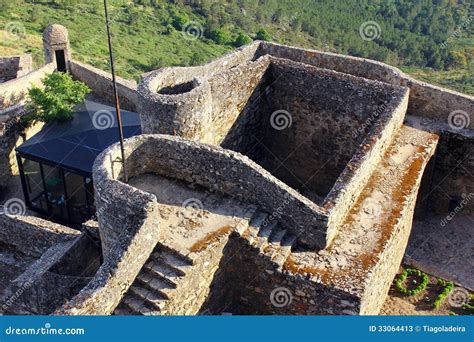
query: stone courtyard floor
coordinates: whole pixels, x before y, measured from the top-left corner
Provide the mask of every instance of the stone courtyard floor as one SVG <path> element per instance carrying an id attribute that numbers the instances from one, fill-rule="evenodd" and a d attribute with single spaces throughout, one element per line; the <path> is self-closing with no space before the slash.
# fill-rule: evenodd
<path id="1" fill-rule="evenodd" d="M 212 239 L 231 230 L 246 216 L 248 206 L 228 196 L 224 196 L 187 183 L 151 174 L 145 174 L 130 179 L 129 184 L 134 187 L 155 195 L 159 204 L 165 208 L 161 211 L 163 218 L 164 244 L 186 255 L 191 252 L 195 252 L 201 249 L 207 244 L 211 243 Z"/>

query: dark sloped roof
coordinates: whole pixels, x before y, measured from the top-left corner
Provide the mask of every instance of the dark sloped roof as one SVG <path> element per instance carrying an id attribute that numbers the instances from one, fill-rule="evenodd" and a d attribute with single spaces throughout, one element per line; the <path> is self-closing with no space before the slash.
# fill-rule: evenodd
<path id="1" fill-rule="evenodd" d="M 109 146 L 119 140 L 115 108 L 92 101 L 85 101 L 85 103 L 77 106 L 73 120 L 64 123 L 47 125 L 38 133 L 15 149 L 22 154 L 40 159 L 58 166 L 90 174 L 96 157 Z M 127 138 L 141 133 L 140 119 L 137 113 L 121 110 L 124 137 Z"/>

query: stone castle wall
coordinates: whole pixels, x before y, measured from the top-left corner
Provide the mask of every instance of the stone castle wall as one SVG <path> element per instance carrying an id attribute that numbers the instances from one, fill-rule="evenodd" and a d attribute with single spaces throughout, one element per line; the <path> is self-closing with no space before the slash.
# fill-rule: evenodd
<path id="1" fill-rule="evenodd" d="M 52 267 L 62 259 L 78 241 L 85 237 L 79 231 L 32 216 L 18 216 L 0 215 L 0 242 L 14 248 L 19 258 L 30 257 L 33 261 L 21 273 L 18 277 L 12 278 L 0 297 L 0 312 L 7 314 L 45 314 L 49 313 L 62 302 L 85 284 L 83 278 L 79 273 L 67 275 L 53 272 Z M 76 254 L 76 260 L 84 260 L 92 254 L 82 254 Z M 6 265 L 2 263 L 2 268 Z"/>
<path id="2" fill-rule="evenodd" d="M 341 109 L 352 110 L 346 103 L 361 102 L 356 92 L 344 91 L 325 102 L 313 103 L 317 97 L 297 101 L 298 95 L 293 89 L 307 90 L 296 81 L 280 79 L 272 85 L 275 57 L 305 63 L 307 68 L 311 65 L 390 84 L 410 88 L 409 98 L 404 100 L 408 113 L 424 119 L 433 119 L 446 124 L 450 113 L 457 110 L 465 112 L 472 118 L 474 99 L 470 96 L 415 80 L 398 69 L 382 63 L 366 59 L 312 50 L 297 48 L 266 42 L 255 42 L 200 67 L 184 68 L 164 68 L 145 75 L 139 86 L 139 111 L 144 132 L 174 134 L 193 140 L 217 145 L 240 152 L 259 162 L 263 160 L 261 144 L 262 132 L 266 130 L 264 124 L 273 111 L 284 108 L 292 100 L 297 113 L 307 113 L 306 122 L 294 122 L 293 127 L 309 127 L 301 132 L 307 136 L 310 126 L 320 132 L 307 139 L 305 147 L 323 146 L 333 155 L 344 146 L 339 162 L 332 160 L 322 168 L 332 172 L 320 172 L 312 178 L 313 185 L 306 189 L 309 193 L 314 192 L 315 198 L 324 197 L 332 187 L 341 188 L 359 183 L 347 181 L 352 177 L 341 172 L 346 162 L 351 159 L 351 152 L 370 131 L 380 112 L 385 110 L 383 101 L 364 112 L 370 116 L 365 123 L 363 114 L 350 123 L 346 120 L 336 123 L 334 127 L 344 125 L 353 135 L 340 136 L 323 132 L 325 124 L 320 127 L 311 114 L 316 105 L 321 106 L 321 114 L 326 104 L 341 102 Z M 313 169 L 321 164 L 322 154 L 300 153 L 304 158 L 280 159 L 294 164 L 290 171 L 278 166 L 279 162 L 274 158 L 263 165 L 270 171 L 277 169 L 278 174 L 273 174 L 298 189 L 318 170 L 310 170 L 309 163 L 302 163 L 308 158 L 313 159 Z M 465 177 L 457 172 L 448 175 L 440 170 L 450 167 L 443 164 L 444 158 L 436 158 L 441 164 L 436 167 L 435 178 L 443 179 L 448 176 L 443 187 L 455 186 L 450 191 L 453 202 L 467 191 L 458 179 Z M 468 143 L 463 145 L 463 166 L 474 167 L 471 156 L 474 152 Z M 450 145 L 465 139 L 461 131 L 450 135 L 438 130 L 444 137 L 443 141 L 454 139 Z M 275 143 L 277 135 L 291 135 L 292 129 L 279 132 L 274 131 L 262 141 Z M 340 195 L 340 191 L 333 191 L 328 196 L 325 207 L 329 210 Z M 281 147 L 289 150 L 292 146 L 285 140 Z M 273 62 L 266 68 L 269 56 Z M 473 118 L 466 130 L 473 127 Z M 304 137 L 295 135 L 295 141 Z M 294 170 L 301 170 L 301 174 L 295 174 Z M 361 179 L 365 178 L 364 173 L 360 173 Z M 339 178 L 334 185 L 335 179 L 340 173 Z M 302 114 L 296 118 L 303 118 Z"/>
<path id="3" fill-rule="evenodd" d="M 40 68 L 30 72 L 27 74 L 15 79 L 13 79 L 4 83 L 0 83 L 0 110 L 7 108 L 11 106 L 20 104 L 24 103 L 25 98 L 29 89 L 30 89 L 31 85 L 40 86 L 42 85 L 41 80 L 47 75 L 51 73 L 55 70 L 55 66 L 51 63 Z"/>
<path id="4" fill-rule="evenodd" d="M 261 167 L 246 157 L 238 153 L 216 147 L 194 143 L 177 137 L 158 135 L 140 135 L 126 140 L 127 169 L 129 177 L 139 174 L 152 173 L 197 184 L 211 190 L 215 190 L 246 202 L 255 203 L 271 212 L 286 202 L 290 202 L 284 214 L 287 228 L 291 230 L 304 232 L 303 236 L 314 245 L 321 247 L 326 246 L 325 233 L 325 226 L 326 216 L 324 211 L 312 202 L 271 175 Z M 134 189 L 133 195 L 131 191 L 126 198 L 115 198 L 115 205 L 123 208 L 127 205 L 123 200 L 134 202 L 133 196 L 138 198 L 145 195 L 140 190 Z M 123 227 L 123 211 L 120 215 L 110 212 L 110 219 L 115 221 L 117 227 Z M 97 184 L 96 194 L 98 202 L 101 203 L 101 180 L 94 177 L 95 184 Z M 117 234 L 113 232 L 107 232 L 102 238 L 104 242 Z M 115 185 L 108 185 L 106 190 L 112 193 L 119 193 Z M 117 150 L 117 144 L 103 155 Z M 118 169 L 113 173 L 118 176 Z M 108 162 L 110 157 L 104 157 Z"/>
<path id="5" fill-rule="evenodd" d="M 0 57 L 0 83 L 2 83 L 25 75 L 32 71 L 33 65 L 32 58 L 30 54 L 25 54 L 23 55 L 7 57 Z"/>
<path id="6" fill-rule="evenodd" d="M 76 79 L 85 83 L 92 89 L 92 93 L 103 101 L 114 105 L 115 103 L 112 80 L 112 75 L 99 69 L 93 67 L 89 65 L 81 63 L 72 59 L 69 63 L 70 71 L 71 75 Z M 121 107 L 131 111 L 136 112 L 137 98 L 137 91 L 136 93 L 137 86 L 136 82 L 123 79 L 119 77 L 117 79 L 117 88 Z"/>
<path id="7" fill-rule="evenodd" d="M 219 267 L 210 286 L 211 290 L 206 301 L 201 308 L 201 313 L 217 315 L 228 312 L 239 315 L 302 315 L 333 314 L 356 314 L 360 307 L 360 298 L 355 297 L 334 288 L 315 283 L 302 276 L 285 274 L 277 270 L 277 265 L 253 247 L 249 245 L 248 240 L 243 239 L 234 233 L 223 250 Z"/>
<path id="8" fill-rule="evenodd" d="M 397 68 L 383 63 L 372 60 L 339 54 L 293 47 L 267 42 L 260 42 L 256 56 L 260 56 L 269 54 L 277 57 L 289 59 L 312 65 L 366 78 L 380 81 L 399 86 L 410 87 L 410 95 L 408 111 L 409 114 L 423 117 L 432 118 L 447 123 L 449 114 L 455 110 L 462 110 L 472 115 L 474 108 L 474 97 L 419 81 L 407 75 Z M 471 121 L 469 128 L 474 129 L 474 120 Z"/>
<path id="9" fill-rule="evenodd" d="M 139 109 L 143 132 L 159 132 L 178 135 L 188 139 L 215 145 L 243 153 L 278 178 L 331 211 L 329 243 L 343 217 L 392 139 L 394 132 L 401 126 L 407 105 L 408 96 L 407 89 L 364 79 L 266 55 L 254 60 L 243 60 L 240 65 L 229 67 L 226 56 L 216 61 L 222 66 L 211 72 L 205 64 L 199 78 L 194 79 L 188 88 L 177 87 L 181 93 L 160 94 L 159 82 L 170 85 L 170 71 L 162 75 L 151 74 L 146 77 L 139 90 Z M 288 120 L 287 127 L 278 127 L 278 111 L 285 111 L 281 119 Z M 189 69 L 177 68 L 179 82 L 186 80 L 182 74 Z M 339 210 L 335 209 L 335 202 L 340 203 Z M 285 160 L 285 167 L 281 167 L 281 160 Z M 197 69 L 192 67 L 192 72 L 196 75 Z M 334 158 L 341 151 L 341 158 Z"/>
<path id="10" fill-rule="evenodd" d="M 19 118 L 24 114 L 24 110 L 21 108 L 15 108 L 11 111 L 4 114 L 4 122 L 0 122 L 0 187 L 1 191 L 0 196 L 0 201 L 6 198 L 1 195 L 5 195 L 9 192 L 7 190 L 15 183 L 13 178 L 19 176 L 18 164 L 17 162 L 15 148 L 38 132 L 43 127 L 43 123 L 40 122 L 32 124 L 26 126 L 20 123 Z M 2 115 L 0 113 L 0 119 L 2 119 Z"/>

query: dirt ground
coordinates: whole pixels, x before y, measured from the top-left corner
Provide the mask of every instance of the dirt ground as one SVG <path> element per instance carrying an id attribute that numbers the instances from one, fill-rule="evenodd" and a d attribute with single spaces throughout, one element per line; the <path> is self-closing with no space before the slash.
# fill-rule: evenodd
<path id="1" fill-rule="evenodd" d="M 381 310 L 380 315 L 454 315 L 473 315 L 473 313 L 461 308 L 459 303 L 463 302 L 464 296 L 468 294 L 473 295 L 473 293 L 461 287 L 455 285 L 454 289 L 451 294 L 446 297 L 439 308 L 434 308 L 433 302 L 442 291 L 443 287 L 437 284 L 437 277 L 429 275 L 430 282 L 426 288 L 419 294 L 411 296 L 405 295 L 399 292 L 395 287 L 395 281 L 399 276 L 403 269 L 401 267 L 390 289 L 389 294 Z M 420 282 L 420 278 L 415 276 L 408 276 L 406 283 L 408 288 L 417 287 L 413 280 Z M 471 305 L 474 303 L 471 299 Z"/>

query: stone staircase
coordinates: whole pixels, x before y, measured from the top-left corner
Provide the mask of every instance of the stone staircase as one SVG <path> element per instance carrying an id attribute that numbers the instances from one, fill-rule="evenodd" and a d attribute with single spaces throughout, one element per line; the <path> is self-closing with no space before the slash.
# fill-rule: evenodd
<path id="1" fill-rule="evenodd" d="M 192 265 L 192 260 L 175 251 L 158 244 L 154 251 L 115 310 L 113 315 L 160 315 L 161 310 L 177 288 L 180 282 L 185 276 Z"/>
<path id="2" fill-rule="evenodd" d="M 296 241 L 296 236 L 291 233 L 286 229 L 276 220 L 271 220 L 270 215 L 264 212 L 257 210 L 251 219 L 248 228 L 240 235 L 248 241 L 251 246 L 259 250 L 263 254 L 271 259 L 275 263 L 278 265 L 278 269 L 281 270 L 286 260 L 289 256 Z"/>

